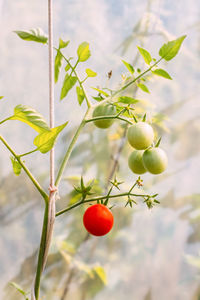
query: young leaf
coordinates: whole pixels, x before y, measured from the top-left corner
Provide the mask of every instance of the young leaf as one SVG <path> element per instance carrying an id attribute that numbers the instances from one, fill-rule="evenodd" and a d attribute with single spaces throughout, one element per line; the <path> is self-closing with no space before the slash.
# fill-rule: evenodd
<path id="1" fill-rule="evenodd" d="M 138 83 L 137 86 L 143 91 L 147 93 L 151 93 L 150 92 L 146 85 L 142 84 L 143 83 Z"/>
<path id="2" fill-rule="evenodd" d="M 159 147 L 161 141 L 161 137 L 160 137 L 157 142 L 155 146 L 155 147 Z"/>
<path id="3" fill-rule="evenodd" d="M 97 91 L 101 94 L 102 94 L 107 97 L 109 96 L 109 94 L 102 90 L 97 88 L 91 87 L 93 89 Z"/>
<path id="4" fill-rule="evenodd" d="M 84 42 L 80 44 L 77 51 L 78 58 L 80 62 L 84 62 L 84 61 L 88 60 L 88 59 L 91 55 L 89 48 L 89 43 L 85 42 Z"/>
<path id="5" fill-rule="evenodd" d="M 65 68 L 66 73 L 70 68 L 70 65 L 68 63 Z"/>
<path id="6" fill-rule="evenodd" d="M 182 44 L 182 43 L 186 37 L 186 35 L 184 35 L 177 39 L 164 44 L 160 49 L 159 51 L 159 55 L 164 59 L 167 61 L 168 61 L 175 57 L 177 54 Z"/>
<path id="7" fill-rule="evenodd" d="M 152 60 L 151 54 L 146 50 L 145 49 L 138 46 L 137 47 L 145 62 L 146 62 L 149 66 Z"/>
<path id="8" fill-rule="evenodd" d="M 107 286 L 107 279 L 105 271 L 101 266 L 96 266 L 93 268 L 93 272 L 95 272 L 95 273 L 105 286 L 106 284 Z"/>
<path id="9" fill-rule="evenodd" d="M 21 166 L 19 162 L 14 158 L 16 157 L 11 156 L 10 158 L 12 163 L 13 169 L 14 172 L 16 176 L 19 176 L 21 172 Z"/>
<path id="10" fill-rule="evenodd" d="M 126 104 L 134 104 L 138 102 L 140 100 L 135 99 L 131 97 L 126 96 L 122 96 L 120 97 L 119 97 L 117 102 L 118 102 Z"/>
<path id="11" fill-rule="evenodd" d="M 66 41 L 63 41 L 60 37 L 59 42 L 59 49 L 66 48 L 70 42 L 69 40 L 65 42 Z"/>
<path id="12" fill-rule="evenodd" d="M 85 96 L 83 91 L 82 88 L 81 89 L 78 85 L 76 88 L 76 91 L 79 104 L 80 105 L 81 105 L 83 101 Z"/>
<path id="13" fill-rule="evenodd" d="M 18 120 L 26 123 L 39 133 L 45 131 L 50 131 L 50 129 L 42 115 L 32 108 L 26 105 L 17 105 L 14 109 L 14 115 L 9 119 L 14 120 Z"/>
<path id="14" fill-rule="evenodd" d="M 86 75 L 87 73 L 88 77 L 96 77 L 97 75 L 97 73 L 88 68 L 86 70 Z"/>
<path id="15" fill-rule="evenodd" d="M 59 74 L 60 73 L 60 69 L 62 64 L 62 60 L 63 58 L 60 52 L 58 50 L 55 58 L 54 71 L 54 76 L 55 84 L 58 80 Z"/>
<path id="16" fill-rule="evenodd" d="M 22 39 L 28 41 L 32 41 L 41 43 L 46 44 L 48 40 L 48 38 L 46 34 L 41 30 L 43 29 L 37 28 L 36 29 L 32 29 L 28 31 L 13 31 Z"/>
<path id="17" fill-rule="evenodd" d="M 123 63 L 131 74 L 133 74 L 135 70 L 134 70 L 133 66 L 129 63 L 123 60 L 122 61 Z"/>
<path id="18" fill-rule="evenodd" d="M 34 140 L 34 144 L 38 149 L 41 153 L 46 153 L 51 150 L 54 145 L 56 141 L 56 139 L 60 132 L 65 128 L 68 123 L 69 122 L 64 123 L 64 124 L 54 128 L 52 128 L 50 132 L 48 131 L 43 132 L 38 135 Z"/>
<path id="19" fill-rule="evenodd" d="M 22 286 L 20 286 L 14 282 L 10 282 L 10 285 L 17 289 L 19 293 L 20 292 L 23 296 L 27 297 L 26 296 L 27 293 L 20 287 Z"/>
<path id="20" fill-rule="evenodd" d="M 101 96 L 97 97 L 93 96 L 91 97 L 96 101 L 100 102 L 101 101 L 105 99 Z"/>
<path id="21" fill-rule="evenodd" d="M 164 70 L 162 69 L 157 69 L 153 71 L 152 70 L 152 74 L 154 74 L 158 76 L 164 77 L 164 78 L 172 80 L 171 76 Z"/>
<path id="22" fill-rule="evenodd" d="M 68 93 L 73 87 L 76 83 L 77 82 L 77 78 L 73 76 L 71 76 L 67 74 L 66 73 L 64 80 L 61 92 L 60 99 L 61 100 L 66 97 Z"/>

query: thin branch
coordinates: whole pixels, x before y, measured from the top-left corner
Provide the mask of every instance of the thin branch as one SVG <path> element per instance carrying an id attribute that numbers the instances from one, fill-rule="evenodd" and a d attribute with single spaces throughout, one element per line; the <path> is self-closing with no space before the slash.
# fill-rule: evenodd
<path id="1" fill-rule="evenodd" d="M 84 122 L 86 123 L 93 122 L 97 120 L 101 120 L 112 119 L 118 119 L 128 123 L 132 125 L 133 123 L 127 119 L 121 117 L 117 114 L 118 115 L 111 115 L 95 117 L 90 119 L 88 119 Z"/>
<path id="2" fill-rule="evenodd" d="M 57 188 L 59 184 L 63 173 L 64 171 L 70 156 L 74 146 L 81 132 L 81 131 L 85 124 L 85 121 L 90 110 L 90 107 L 89 107 L 86 112 L 82 121 L 77 129 L 75 134 L 74 135 L 70 144 L 67 149 L 63 159 L 61 163 L 60 168 L 59 168 L 55 183 L 55 185 Z"/>
<path id="3" fill-rule="evenodd" d="M 46 203 L 48 200 L 48 196 L 41 186 L 40 186 L 39 182 L 35 179 L 33 175 L 30 171 L 26 166 L 25 164 L 20 158 L 14 151 L 2 136 L 0 136 L 0 139 L 2 142 L 6 147 L 19 163 L 23 169 L 35 186 L 39 192 L 42 196 Z"/>
<path id="4" fill-rule="evenodd" d="M 10 120 L 13 116 L 9 117 L 7 117 L 7 118 L 1 121 L 0 120 L 0 125 L 7 121 L 8 120 Z"/>
<path id="5" fill-rule="evenodd" d="M 150 195 L 142 194 L 134 194 L 129 192 L 125 192 L 127 193 L 123 193 L 114 195 L 109 195 L 109 196 L 107 195 L 99 197 L 91 198 L 84 201 L 80 201 L 60 211 L 56 213 L 56 217 L 68 211 L 69 211 L 74 208 L 86 203 L 91 202 L 103 200 L 109 197 L 110 198 L 114 198 L 128 196 L 142 197 L 146 197 Z"/>

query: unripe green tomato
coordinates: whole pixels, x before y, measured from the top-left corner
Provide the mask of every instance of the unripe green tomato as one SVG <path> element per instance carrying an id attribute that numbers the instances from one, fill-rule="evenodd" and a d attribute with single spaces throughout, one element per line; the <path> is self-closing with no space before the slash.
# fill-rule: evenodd
<path id="1" fill-rule="evenodd" d="M 159 174 L 163 172 L 164 172 L 167 167 L 168 163 L 168 160 L 166 154 L 162 149 L 158 148 L 150 148 L 146 150 L 145 149 L 143 156 L 143 162 L 145 167 L 150 173 L 155 174 Z"/>
<path id="2" fill-rule="evenodd" d="M 112 115 L 116 115 L 116 107 L 110 104 L 103 104 L 96 107 L 93 112 L 93 117 L 108 116 Z M 94 121 L 95 126 L 102 129 L 110 128 L 109 127 L 113 124 L 114 120 L 114 119 L 103 119 Z"/>
<path id="3" fill-rule="evenodd" d="M 152 144 L 154 137 L 154 133 L 152 127 L 148 124 L 144 122 L 139 122 L 130 126 L 127 134 L 128 140 L 131 146 L 138 150 L 143 150 L 147 148 Z"/>
<path id="4" fill-rule="evenodd" d="M 142 174 L 146 172 L 146 170 L 143 163 L 143 152 L 145 151 L 134 150 L 129 157 L 128 162 L 129 167 L 132 171 L 133 172 L 136 174 Z"/>

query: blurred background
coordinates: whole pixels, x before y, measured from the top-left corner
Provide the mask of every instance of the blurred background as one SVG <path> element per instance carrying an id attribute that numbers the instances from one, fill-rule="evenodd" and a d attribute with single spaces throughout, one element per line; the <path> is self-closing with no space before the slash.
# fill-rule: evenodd
<path id="1" fill-rule="evenodd" d="M 187 37 L 179 54 L 167 64 L 162 62 L 160 66 L 166 69 L 172 77 L 173 81 L 157 77 L 148 77 L 149 95 L 132 87 L 127 91 L 127 95 L 133 95 L 142 101 L 135 108 L 138 113 L 147 112 L 147 119 L 152 122 L 158 136 L 163 135 L 161 146 L 167 153 L 169 160 L 169 167 L 164 174 L 157 176 L 146 174 L 142 176 L 145 191 L 149 193 L 159 193 L 158 200 L 162 203 L 150 210 L 140 201 L 133 208 L 125 207 L 126 199 L 117 199 L 114 204 L 115 226 L 108 236 L 97 238 L 88 236 L 82 224 L 82 216 L 85 208 L 81 207 L 58 218 L 56 223 L 53 241 L 47 266 L 42 281 L 42 299 L 55 300 L 85 300 L 89 299 L 130 300 L 200 300 L 200 193 L 199 189 L 200 109 L 199 99 L 200 89 L 200 2 L 196 0 L 187 1 L 135 0 L 85 0 L 54 1 L 54 44 L 58 46 L 58 39 L 71 40 L 70 45 L 64 51 L 67 57 L 75 56 L 78 45 L 84 41 L 89 41 L 92 54 L 90 60 L 79 67 L 78 72 L 82 77 L 84 69 L 88 67 L 97 72 L 98 76 L 87 81 L 85 86 L 90 96 L 97 96 L 90 86 L 115 88 L 121 83 L 121 74 L 128 74 L 120 59 L 133 63 L 136 68 L 146 68 L 138 55 L 136 46 L 140 45 L 149 50 L 154 57 L 158 57 L 158 50 L 163 43 L 187 33 Z M 40 27 L 47 33 L 47 1 L 31 0 L 0 0 L 0 96 L 4 96 L 0 103 L 0 120 L 11 115 L 16 104 L 29 104 L 48 118 L 48 51 L 45 45 L 20 40 L 12 31 Z M 42 223 L 43 204 L 37 192 L 23 173 L 18 177 L 14 176 L 8 152 L 1 143 L 0 153 L 0 299 L 22 299 L 20 294 L 7 283 L 13 280 L 28 291 L 33 280 Z M 115 173 L 120 181 L 124 181 L 120 191 L 126 191 L 137 178 L 128 168 L 127 157 L 132 151 L 123 136 L 125 131 L 124 124 L 117 122 L 108 130 L 103 131 L 90 124 L 85 128 L 73 152 L 62 182 L 60 192 L 61 199 L 57 203 L 58 210 L 78 200 L 78 196 L 73 192 L 73 184 L 77 185 L 82 174 L 86 182 L 95 178 L 95 188 L 98 196 L 108 189 L 110 179 Z M 61 103 L 59 99 L 64 73 L 63 71 L 55 88 L 56 110 L 56 126 L 69 120 L 69 124 L 59 138 L 56 149 L 56 167 L 60 162 L 62 153 L 67 147 L 76 127 L 79 123 L 85 110 L 85 104 L 80 107 L 77 102 L 75 92 L 71 91 Z M 35 132 L 25 124 L 15 121 L 9 121 L 1 125 L 1 133 L 15 149 L 18 154 L 32 150 Z M 46 188 L 48 187 L 48 156 L 37 152 L 25 158 L 26 163 Z M 111 69 L 113 74 L 109 81 L 107 74 Z M 119 156 L 119 166 L 114 160 Z"/>

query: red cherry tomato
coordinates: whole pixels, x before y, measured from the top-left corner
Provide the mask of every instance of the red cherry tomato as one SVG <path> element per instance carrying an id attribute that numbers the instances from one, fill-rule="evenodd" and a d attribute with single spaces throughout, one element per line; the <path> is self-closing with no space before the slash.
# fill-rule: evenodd
<path id="1" fill-rule="evenodd" d="M 113 215 L 112 213 L 105 205 L 101 204 L 96 204 L 87 208 L 87 209 L 84 214 L 83 219 L 83 223 L 87 231 L 91 234 L 97 236 L 102 236 L 106 234 L 112 229 L 114 221 Z"/>

